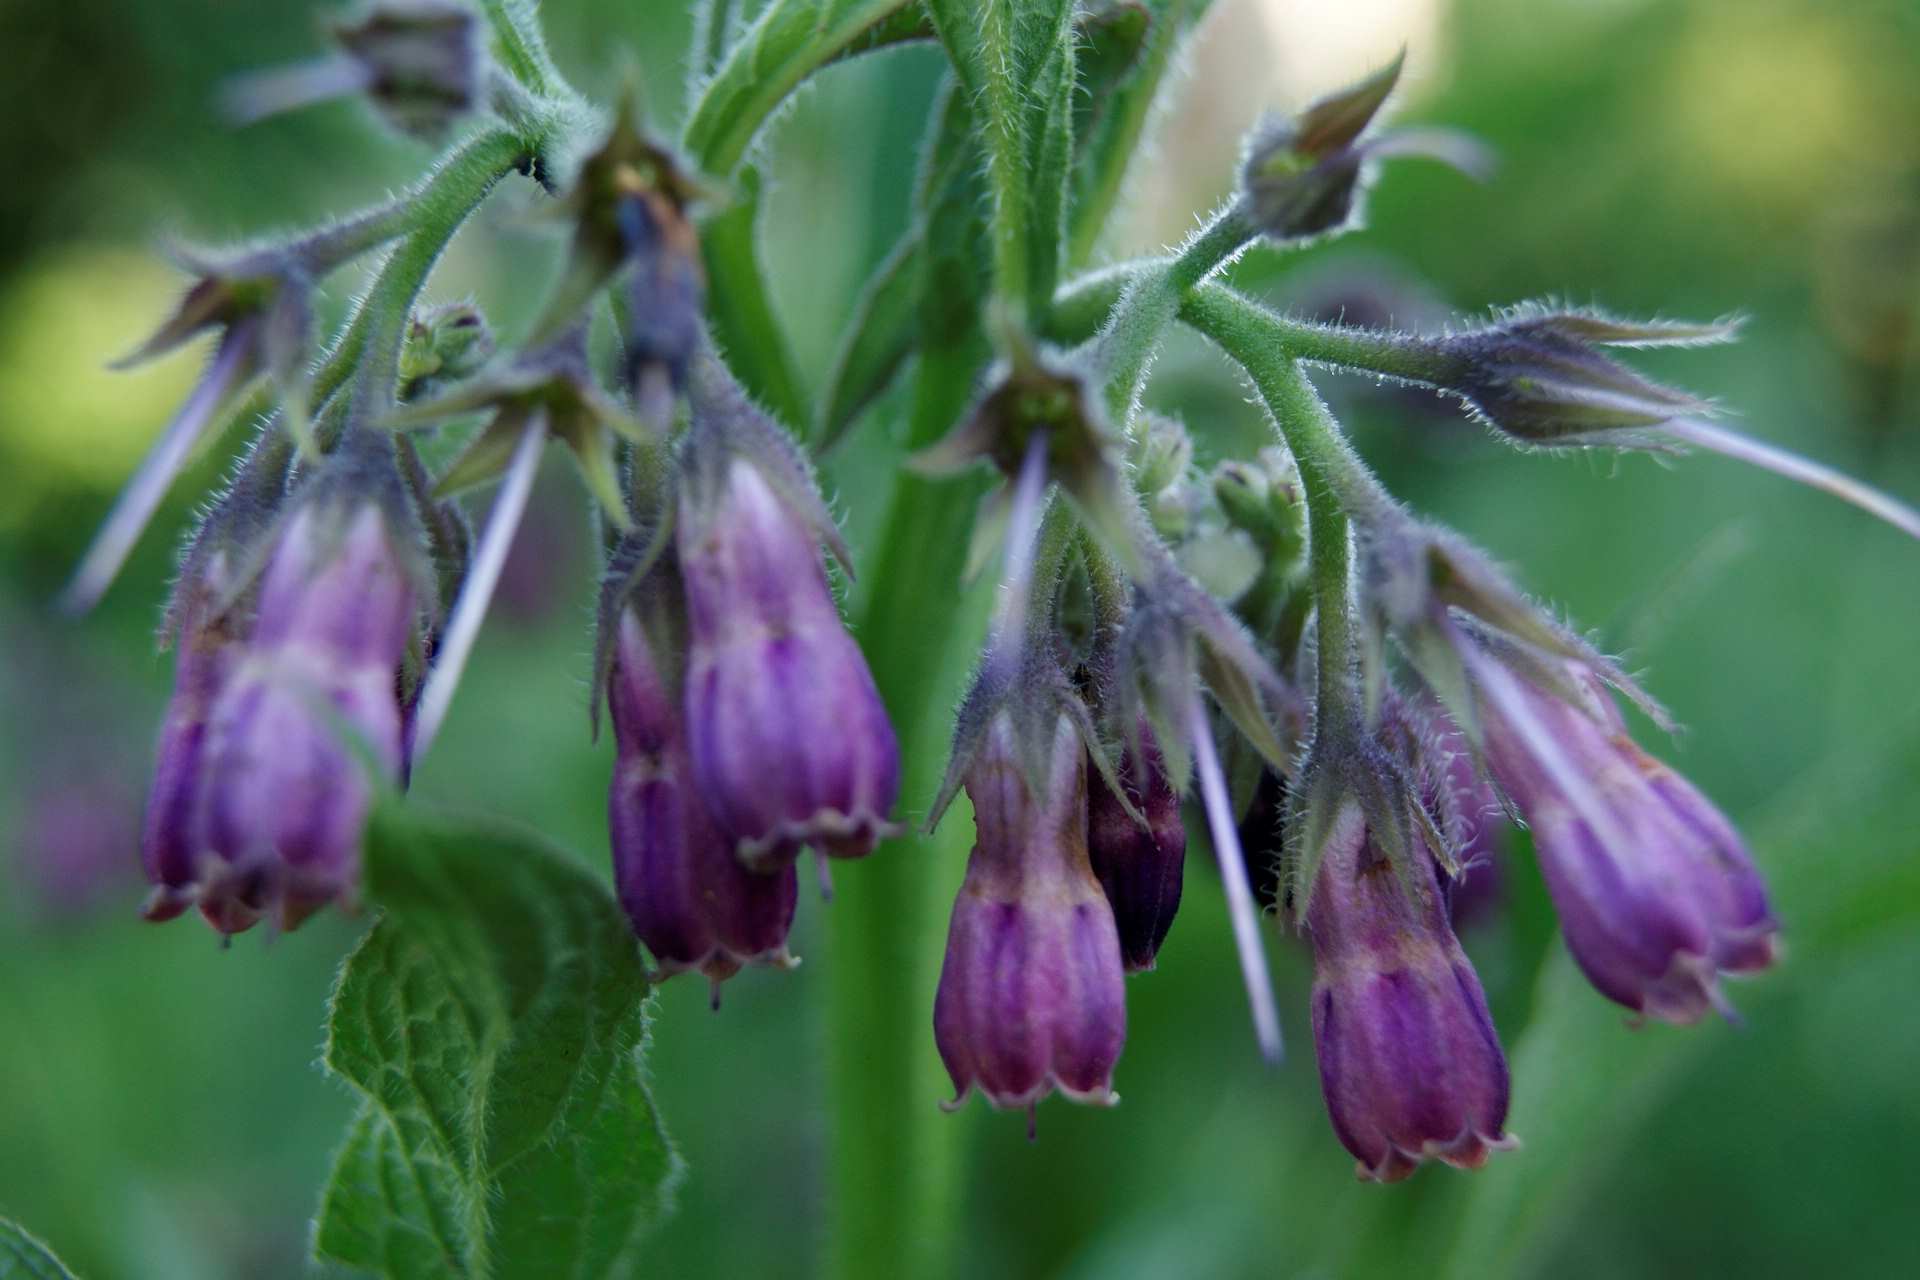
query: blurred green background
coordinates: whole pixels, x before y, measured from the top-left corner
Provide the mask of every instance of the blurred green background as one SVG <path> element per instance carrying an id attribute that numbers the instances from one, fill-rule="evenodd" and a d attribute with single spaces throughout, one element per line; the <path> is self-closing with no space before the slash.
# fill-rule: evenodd
<path id="1" fill-rule="evenodd" d="M 1307 1031 L 1303 948 L 1271 938 L 1293 1053 L 1277 1072 L 1255 1061 L 1216 879 L 1197 845 L 1185 908 L 1156 972 L 1130 983 L 1131 1034 L 1112 1113 L 1045 1105 L 1031 1146 L 1022 1120 L 973 1107 L 948 1121 L 963 1135 L 958 1273 L 1042 1276 L 1920 1274 L 1920 1172 L 1920 549 L 1854 511 L 1726 461 L 1524 457 L 1502 450 L 1430 398 L 1321 379 L 1396 492 L 1467 531 L 1641 670 L 1692 731 L 1655 748 L 1697 779 L 1751 833 L 1789 944 L 1781 970 L 1733 991 L 1747 1025 L 1633 1029 L 1570 973 L 1533 870 L 1516 856 L 1501 914 L 1469 934 L 1516 1074 L 1512 1127 L 1527 1144 L 1474 1177 L 1433 1169 L 1392 1190 L 1356 1184 L 1321 1109 Z M 220 241 L 343 211 L 406 183 L 428 157 L 341 104 L 231 134 L 210 105 L 222 76 L 312 51 L 313 9 L 245 0 L 11 0 L 0 8 L 0 532 L 0 1201 L 90 1277 L 298 1275 L 310 1212 L 351 1102 L 316 1066 L 322 1006 L 335 966 L 363 923 L 327 913 L 293 936 L 221 947 L 197 924 L 142 925 L 135 833 L 170 665 L 150 645 L 177 537 L 224 459 L 205 458 L 173 497 L 99 614 L 69 625 L 46 607 L 108 502 L 196 371 L 188 356 L 127 376 L 101 370 L 164 312 L 180 282 L 152 250 L 158 232 Z M 1245 263 L 1243 283 L 1298 307 L 1424 322 L 1544 294 L 1639 314 L 1751 316 L 1741 344 L 1639 362 L 1727 402 L 1750 429 L 1920 501 L 1920 5 L 1908 0 L 1376 0 L 1348 5 L 1216 0 L 1108 249 L 1117 255 L 1175 238 L 1228 187 L 1236 137 L 1261 106 L 1295 104 L 1412 45 L 1408 117 L 1470 127 L 1498 147 L 1502 171 L 1483 188 L 1417 165 L 1385 175 L 1364 231 L 1310 255 Z M 652 1064 L 660 1102 L 690 1164 L 678 1214 L 655 1238 L 650 1274 L 800 1276 L 818 1254 L 824 1150 L 821 904 L 805 903 L 795 943 L 807 966 L 732 982 L 718 1016 L 691 982 L 662 991 Z M 609 747 L 589 742 L 584 711 L 591 548 L 576 484 L 551 460 L 504 592 L 418 794 L 524 818 L 602 866 Z M 920 47 L 834 68 L 776 125 L 766 243 L 776 301 L 816 389 L 862 277 L 897 233 L 937 54 Z M 604 93 L 632 58 L 662 119 L 680 100 L 687 22 L 678 5 L 637 0 L 547 0 L 544 13 L 563 67 Z M 521 182 L 490 203 L 435 279 L 431 297 L 476 296 L 508 335 L 526 320 L 557 246 Z M 1185 341 L 1163 363 L 1150 398 L 1185 411 L 1207 462 L 1257 440 L 1261 424 L 1224 362 Z M 860 557 L 878 511 L 885 403 L 829 471 Z M 929 859 L 925 874 L 957 885 L 960 865 Z M 328 295 L 337 316 L 356 281 L 343 274 Z"/>

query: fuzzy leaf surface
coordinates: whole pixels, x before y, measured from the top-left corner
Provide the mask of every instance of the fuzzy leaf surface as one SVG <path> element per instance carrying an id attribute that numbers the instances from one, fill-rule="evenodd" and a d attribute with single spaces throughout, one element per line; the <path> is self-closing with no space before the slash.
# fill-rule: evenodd
<path id="1" fill-rule="evenodd" d="M 573 858 L 530 834 L 503 825 L 425 815 L 389 802 L 377 810 L 366 837 L 367 894 L 385 913 L 345 963 L 332 999 L 324 1061 L 363 1097 L 325 1190 L 315 1237 L 316 1255 L 391 1278 L 436 1275 L 498 1278 L 631 1275 L 638 1241 L 667 1210 L 682 1168 L 648 1092 L 643 1070 L 648 985 L 628 923 L 604 886 Z"/>
<path id="2" fill-rule="evenodd" d="M 684 134 L 687 148 L 700 166 L 713 174 L 728 174 L 744 157 L 762 125 L 811 72 L 863 45 L 871 45 L 887 34 L 909 39 L 918 27 L 897 17 L 909 0 L 771 0 L 727 52 L 721 64 L 699 92 Z"/>

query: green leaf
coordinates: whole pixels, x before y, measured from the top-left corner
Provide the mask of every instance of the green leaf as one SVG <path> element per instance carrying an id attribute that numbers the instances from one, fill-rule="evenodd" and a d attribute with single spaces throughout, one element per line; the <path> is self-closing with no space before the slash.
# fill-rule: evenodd
<path id="1" fill-rule="evenodd" d="M 0 1280 L 73 1280 L 72 1274 L 46 1246 L 11 1220 L 0 1217 Z"/>
<path id="2" fill-rule="evenodd" d="M 1130 162 L 1139 151 L 1139 143 L 1178 44 L 1205 13 L 1211 0 L 1147 0 L 1143 3 L 1116 3 L 1084 23 L 1088 45 L 1080 57 L 1084 90 L 1075 128 L 1076 159 L 1066 261 L 1074 270 L 1086 265 L 1118 202 Z"/>
<path id="3" fill-rule="evenodd" d="M 922 290 L 922 231 L 916 227 L 909 229 L 881 263 L 865 285 L 831 371 L 816 434 L 816 449 L 830 450 L 866 406 L 883 392 L 913 349 Z"/>
<path id="4" fill-rule="evenodd" d="M 934 106 L 914 191 L 911 224 L 865 285 L 829 376 L 818 427 L 818 448 L 831 448 L 866 406 L 882 392 L 914 349 L 960 342 L 977 327 L 987 277 L 982 269 L 984 230 L 980 224 L 981 191 L 970 113 L 956 81 L 949 76 Z"/>
<path id="5" fill-rule="evenodd" d="M 472 1277 L 629 1275 L 639 1239 L 667 1211 L 682 1168 L 649 1095 L 643 1073 L 648 985 L 628 923 L 604 886 L 577 861 L 532 835 L 491 823 L 430 817 L 388 802 L 377 810 L 366 838 L 365 889 L 385 914 L 346 961 L 331 1002 L 324 1061 L 364 1097 L 324 1193 L 315 1242 L 317 1256 L 392 1277 L 440 1274 Z"/>
<path id="6" fill-rule="evenodd" d="M 744 386 L 775 418 L 792 430 L 802 430 L 808 421 L 805 401 L 788 342 L 766 290 L 766 274 L 761 265 L 757 229 L 762 187 L 757 168 L 749 166 L 736 175 L 737 197 L 730 206 L 701 225 L 702 259 L 709 279 L 708 308 L 717 339 L 731 369 Z"/>
<path id="7" fill-rule="evenodd" d="M 908 0 L 772 0 L 726 53 L 725 58 L 698 95 L 686 127 L 685 145 L 696 161 L 710 173 L 727 174 L 742 160 L 761 127 L 785 98 L 814 70 L 848 53 L 896 39 L 912 38 L 919 30 L 919 14 L 900 15 Z"/>
<path id="8" fill-rule="evenodd" d="M 1070 172 L 1074 79 L 1074 3 L 1061 0 L 928 0 L 928 11 L 972 105 L 991 198 L 994 275 L 998 291 L 1038 323 L 1044 320 L 1058 274 L 1067 183 Z"/>

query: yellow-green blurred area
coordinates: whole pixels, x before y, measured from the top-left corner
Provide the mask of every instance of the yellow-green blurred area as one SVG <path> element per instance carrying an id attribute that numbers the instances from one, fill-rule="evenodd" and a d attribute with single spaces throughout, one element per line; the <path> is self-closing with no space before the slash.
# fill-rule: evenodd
<path id="1" fill-rule="evenodd" d="M 1291 1053 L 1277 1071 L 1256 1062 L 1216 875 L 1196 840 L 1185 905 L 1156 971 L 1130 982 L 1130 1036 L 1111 1113 L 1045 1103 L 1032 1146 L 1022 1116 L 959 1114 L 957 1275 L 1095 1277 L 1335 1275 L 1920 1275 L 1920 1084 L 1920 546 L 1834 501 L 1722 460 L 1525 456 L 1503 449 L 1431 396 L 1319 377 L 1388 484 L 1415 507 L 1455 523 L 1642 673 L 1690 731 L 1650 745 L 1698 780 L 1747 829 L 1774 888 L 1788 950 L 1779 971 L 1732 989 L 1746 1024 L 1635 1028 L 1572 976 L 1522 847 L 1500 915 L 1468 936 L 1514 1066 L 1517 1150 L 1476 1176 L 1429 1168 L 1395 1189 L 1359 1185 L 1322 1112 L 1307 1029 L 1305 949 L 1271 933 Z M 75 624 L 48 605 L 114 493 L 197 373 L 198 351 L 128 375 L 102 369 L 163 315 L 181 282 L 156 248 L 165 236 L 224 242 L 346 211 L 408 183 L 430 156 L 341 104 L 231 133 L 212 107 L 222 77 L 317 49 L 310 6 L 237 0 L 25 0 L 0 14 L 0 901 L 0 1204 L 93 1278 L 300 1275 L 310 1215 L 351 1101 L 316 1065 L 329 980 L 363 923 L 328 912 L 294 935 L 221 947 L 196 921 L 143 925 L 135 833 L 170 665 L 151 645 L 177 542 L 236 441 L 226 440 L 178 485 L 100 612 Z M 1632 357 L 1639 366 L 1722 400 L 1742 427 L 1920 502 L 1920 11 L 1914 0 L 1217 0 L 1139 167 L 1108 253 L 1142 252 L 1183 234 L 1230 186 L 1237 137 L 1262 107 L 1295 105 L 1410 46 L 1405 118 L 1467 127 L 1499 150 L 1501 170 L 1483 187 L 1415 163 L 1385 173 L 1362 231 L 1306 254 L 1245 263 L 1239 279 L 1274 302 L 1350 318 L 1436 325 L 1534 296 L 1674 317 L 1749 316 L 1738 346 Z M 688 981 L 662 990 L 651 1063 L 659 1099 L 691 1168 L 648 1275 L 802 1277 L 819 1255 L 826 1154 L 823 904 L 807 902 L 795 937 L 803 968 L 739 978 L 718 1015 Z M 556 453 L 443 738 L 415 781 L 422 799 L 513 815 L 603 865 L 609 746 L 589 740 L 585 702 L 593 557 L 580 489 Z M 774 298 L 815 392 L 863 278 L 898 233 L 938 54 L 916 46 L 830 69 L 774 127 L 764 239 Z M 561 65 L 603 96 L 636 64 L 661 123 L 675 117 L 685 75 L 686 15 L 665 0 L 548 0 L 543 8 Z M 428 289 L 433 299 L 475 296 L 509 339 L 529 320 L 558 247 L 531 184 L 511 182 L 480 215 Z M 1260 443 L 1261 422 L 1225 363 L 1183 338 L 1161 363 L 1149 399 L 1184 412 L 1205 463 Z M 873 553 L 894 397 L 826 465 L 859 558 Z M 947 892 L 962 869 L 918 844 L 893 847 Z M 360 277 L 331 280 L 326 315 L 337 320 Z"/>

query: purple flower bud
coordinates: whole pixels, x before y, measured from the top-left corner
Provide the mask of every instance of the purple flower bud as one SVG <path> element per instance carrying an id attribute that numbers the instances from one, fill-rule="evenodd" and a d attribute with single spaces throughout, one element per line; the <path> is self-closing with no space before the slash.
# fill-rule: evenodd
<path id="1" fill-rule="evenodd" d="M 696 478 L 681 495 L 678 549 L 691 628 L 685 700 L 694 781 L 718 823 L 750 866 L 790 862 L 804 843 L 839 857 L 864 856 L 890 827 L 887 817 L 898 793 L 899 767 L 896 737 L 864 658 L 840 620 L 814 533 L 754 463 L 736 453 L 725 457 L 709 493 Z"/>
<path id="2" fill-rule="evenodd" d="M 1148 726 L 1140 724 L 1140 751 L 1125 750 L 1117 770 L 1128 801 L 1144 821 L 1144 826 L 1096 772 L 1089 776 L 1088 839 L 1090 862 L 1112 907 L 1127 971 L 1152 970 L 1157 952 L 1169 930 L 1180 903 L 1186 842 L 1179 795 L 1170 782 Z"/>
<path id="3" fill-rule="evenodd" d="M 1249 140 L 1242 171 L 1242 187 L 1248 211 L 1262 231 L 1279 242 L 1292 241 L 1345 229 L 1355 220 L 1376 159 L 1398 156 L 1420 156 L 1441 161 L 1477 178 L 1491 169 L 1491 157 L 1482 145 L 1463 135 L 1432 129 L 1364 136 L 1399 80 L 1404 53 L 1385 68 L 1357 84 L 1312 103 L 1295 119 L 1267 119 Z"/>
<path id="4" fill-rule="evenodd" d="M 1623 322 L 1592 314 L 1522 310 L 1493 326 L 1440 340 L 1439 352 L 1457 362 L 1459 372 L 1446 384 L 1495 428 L 1517 442 L 1551 446 L 1661 447 L 1658 429 L 1676 419 L 1713 413 L 1711 403 L 1648 379 L 1602 352 L 1601 346 L 1695 345 L 1730 340 L 1737 327 L 1728 321 L 1699 325 Z"/>
<path id="5" fill-rule="evenodd" d="M 227 557 L 219 554 L 191 582 L 184 582 L 175 605 L 180 615 L 174 690 L 160 733 L 155 769 L 140 836 L 143 867 L 155 887 L 142 912 L 148 920 L 163 921 L 176 917 L 192 905 L 196 892 L 200 849 L 195 807 L 199 791 L 209 714 L 218 695 L 243 652 L 233 616 L 213 616 L 216 598 L 227 575 Z"/>
<path id="6" fill-rule="evenodd" d="M 369 501 L 342 510 L 319 500 L 301 507 L 281 535 L 263 576 L 253 634 L 212 704 L 196 751 L 183 739 L 176 755 L 162 759 L 162 782 L 172 766 L 195 774 L 183 849 L 192 856 L 191 886 L 175 885 L 181 852 L 151 861 L 171 902 L 191 891 L 209 922 L 225 933 L 241 932 L 269 914 L 284 929 L 294 928 L 316 909 L 351 889 L 358 871 L 362 831 L 373 793 L 361 761 L 367 759 L 390 780 L 400 776 L 403 753 L 396 675 L 414 622 L 414 590 L 400 544 L 381 505 Z"/>
<path id="7" fill-rule="evenodd" d="M 952 916 L 934 1014 L 936 1044 L 956 1088 L 955 1108 L 977 1087 L 997 1107 L 1029 1107 L 1054 1089 L 1077 1101 L 1112 1104 L 1111 1075 L 1124 1043 L 1126 1019 L 1122 957 L 1112 911 L 1088 862 L 1086 756 L 1069 718 L 1058 718 L 1043 795 L 1033 794 L 1021 764 L 1010 716 L 1000 714 L 968 771 L 965 785 L 974 807 L 977 836 Z"/>
<path id="8" fill-rule="evenodd" d="M 744 868 L 692 789 L 681 714 L 664 681 L 638 617 L 631 609 L 623 611 L 607 698 L 619 753 L 608 808 L 617 891 L 635 930 L 666 975 L 696 969 L 713 981 L 717 1004 L 719 984 L 749 963 L 788 967 L 796 963 L 785 948 L 797 901 L 797 875 L 791 863 L 765 875 Z"/>
<path id="9" fill-rule="evenodd" d="M 1676 1023 L 1691 1023 L 1722 1002 L 1717 975 L 1763 971 L 1774 961 L 1776 926 L 1762 881 L 1738 833 L 1720 812 L 1687 781 L 1637 747 L 1600 682 L 1576 667 L 1567 668 L 1585 705 L 1577 706 L 1481 656 L 1477 663 L 1489 757 L 1496 778 L 1516 803 L 1531 829 L 1542 872 L 1574 958 L 1601 994 L 1641 1014 Z"/>
<path id="10" fill-rule="evenodd" d="M 1325 1099 L 1336 1134 L 1356 1159 L 1360 1178 L 1397 1182 L 1427 1158 L 1461 1168 L 1479 1168 L 1494 1150 L 1512 1145 L 1503 1132 L 1509 1096 L 1508 1071 L 1479 980 L 1447 923 L 1430 856 L 1415 857 L 1411 879 L 1395 869 L 1374 843 L 1356 804 L 1337 817 L 1315 880 L 1306 919 L 1314 947 L 1313 1027 Z"/>
<path id="11" fill-rule="evenodd" d="M 469 6 L 456 0 L 375 0 L 354 20 L 333 23 L 332 33 L 370 101 L 388 122 L 403 133 L 431 141 L 443 137 L 456 121 L 480 107 L 488 63 L 480 18 Z"/>
<path id="12" fill-rule="evenodd" d="M 698 234 L 678 203 L 665 192 L 640 189 L 617 205 L 616 214 L 631 265 L 625 287 L 627 311 L 623 365 L 626 382 L 643 419 L 664 426 L 670 423 L 672 398 L 684 389 L 692 361 L 705 336 L 703 311 L 706 284 Z"/>

